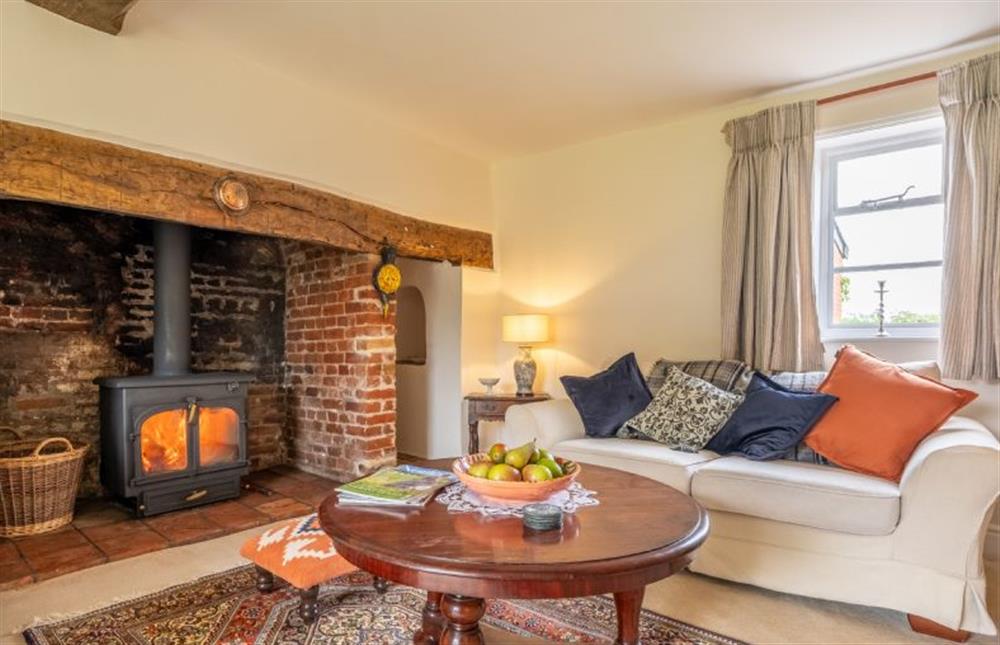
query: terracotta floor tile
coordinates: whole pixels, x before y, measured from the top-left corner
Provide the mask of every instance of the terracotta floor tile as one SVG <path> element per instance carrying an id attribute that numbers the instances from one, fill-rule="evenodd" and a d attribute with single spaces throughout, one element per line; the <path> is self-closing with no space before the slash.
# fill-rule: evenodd
<path id="1" fill-rule="evenodd" d="M 229 501 L 204 507 L 203 512 L 209 519 L 225 529 L 233 531 L 249 528 L 269 522 L 271 517 L 236 501 Z"/>
<path id="2" fill-rule="evenodd" d="M 263 480 L 256 483 L 267 490 L 288 496 L 293 496 L 296 490 L 303 485 L 304 481 L 289 477 L 277 477 L 271 479 Z"/>
<path id="3" fill-rule="evenodd" d="M 297 479 L 305 480 L 316 476 L 289 465 L 278 465 L 266 470 L 268 471 Z"/>
<path id="4" fill-rule="evenodd" d="M 3 539 L 0 542 L 0 570 L 5 564 L 16 561 L 21 560 L 22 558 L 15 545 L 11 540 Z"/>
<path id="5" fill-rule="evenodd" d="M 150 530 L 143 522 L 137 519 L 131 519 L 126 521 L 121 521 L 113 523 L 81 528 L 79 531 L 95 544 L 99 542 L 128 536 Z"/>
<path id="6" fill-rule="evenodd" d="M 178 511 L 143 520 L 145 524 L 167 539 L 172 545 L 189 543 L 202 540 L 219 535 L 224 532 L 223 528 L 211 520 L 199 509 Z"/>
<path id="7" fill-rule="evenodd" d="M 321 502 L 333 493 L 338 484 L 335 482 L 322 480 L 317 482 L 302 482 L 297 490 L 290 496 L 295 499 L 313 507 L 318 507 Z"/>
<path id="8" fill-rule="evenodd" d="M 98 549 L 88 542 L 84 544 L 33 556 L 26 556 L 26 560 L 33 571 L 37 580 L 43 580 L 104 563 L 108 560 Z"/>
<path id="9" fill-rule="evenodd" d="M 281 499 L 286 499 L 286 497 L 275 493 L 267 494 L 256 491 L 251 491 L 241 495 L 236 501 L 251 508 L 256 508 L 263 504 Z"/>
<path id="10" fill-rule="evenodd" d="M 16 547 L 26 559 L 30 560 L 78 547 L 91 545 L 87 539 L 74 527 L 70 526 L 54 532 L 33 536 L 18 538 L 14 540 Z"/>
<path id="11" fill-rule="evenodd" d="M 163 536 L 141 523 L 137 522 L 135 526 L 129 526 L 128 530 L 121 532 L 117 535 L 110 534 L 98 539 L 91 538 L 97 547 L 110 561 L 119 560 L 167 548 L 172 545 Z M 102 529 L 106 527 L 96 527 Z"/>
<path id="12" fill-rule="evenodd" d="M 5 562 L 0 567 L 0 591 L 16 588 L 30 583 L 34 580 L 30 569 L 27 563 L 19 557 L 17 559 Z"/>
<path id="13" fill-rule="evenodd" d="M 272 519 L 285 519 L 305 515 L 315 511 L 314 508 L 296 500 L 286 498 L 282 498 L 277 500 L 265 503 L 257 507 L 258 511 L 265 513 Z"/>
<path id="14" fill-rule="evenodd" d="M 99 499 L 97 500 L 89 500 L 78 505 L 75 513 L 73 525 L 78 528 L 82 528 L 107 524 L 135 518 L 128 510 L 110 500 Z"/>

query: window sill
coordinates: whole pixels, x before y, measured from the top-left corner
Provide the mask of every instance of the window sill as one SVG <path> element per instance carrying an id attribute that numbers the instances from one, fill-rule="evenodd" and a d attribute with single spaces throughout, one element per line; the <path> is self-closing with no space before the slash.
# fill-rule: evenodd
<path id="1" fill-rule="evenodd" d="M 904 334 L 879 337 L 873 334 L 857 333 L 849 333 L 841 333 L 825 334 L 821 336 L 821 342 L 826 343 L 860 342 L 869 343 L 888 343 L 911 342 L 938 342 L 940 338 L 938 334 L 933 332 L 927 332 L 916 334 L 912 333 L 908 335 Z"/>

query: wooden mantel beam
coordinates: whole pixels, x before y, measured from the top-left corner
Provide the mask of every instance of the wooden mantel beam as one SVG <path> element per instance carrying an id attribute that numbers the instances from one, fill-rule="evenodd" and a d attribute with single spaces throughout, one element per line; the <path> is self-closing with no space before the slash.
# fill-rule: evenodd
<path id="1" fill-rule="evenodd" d="M 377 253 L 383 238 L 396 247 L 401 256 L 437 260 L 484 268 L 493 267 L 492 237 L 488 234 L 424 221 L 344 197 L 273 178 L 231 170 L 20 123 L 0 119 L 0 197 L 55 203 L 88 209 L 183 223 L 203 227 L 238 231 L 315 242 L 359 252 Z M 218 178 L 230 175 L 248 188 L 251 205 L 245 213 L 236 216 L 220 209 L 213 197 L 213 188 Z"/>
<path id="2" fill-rule="evenodd" d="M 126 14 L 137 0 L 26 0 L 31 3 L 70 20 L 112 35 L 116 35 L 121 31 Z"/>

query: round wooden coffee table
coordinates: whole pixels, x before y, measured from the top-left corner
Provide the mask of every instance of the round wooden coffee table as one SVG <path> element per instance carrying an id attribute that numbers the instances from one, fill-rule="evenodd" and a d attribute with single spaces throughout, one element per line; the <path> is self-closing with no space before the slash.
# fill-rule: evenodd
<path id="1" fill-rule="evenodd" d="M 565 516 L 562 531 L 526 533 L 519 518 L 488 518 L 475 513 L 449 513 L 444 505 L 431 500 L 426 507 L 408 510 L 337 505 L 335 494 L 325 500 L 319 510 L 320 522 L 342 556 L 355 565 L 379 577 L 428 591 L 422 627 L 414 636 L 414 643 L 458 645 L 484 642 L 478 623 L 484 612 L 484 598 L 561 598 L 613 593 L 618 617 L 618 643 L 631 645 L 639 642 L 639 616 L 645 586 L 684 569 L 707 536 L 710 524 L 705 510 L 692 498 L 651 479 L 586 463 L 578 480 L 585 488 L 598 491 L 599 504 Z M 421 464 L 448 470 L 452 460 L 445 459 Z"/>

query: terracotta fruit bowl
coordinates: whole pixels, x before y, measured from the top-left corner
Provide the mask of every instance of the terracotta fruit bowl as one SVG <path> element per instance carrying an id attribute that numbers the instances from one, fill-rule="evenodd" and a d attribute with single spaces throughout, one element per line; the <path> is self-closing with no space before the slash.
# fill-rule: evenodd
<path id="1" fill-rule="evenodd" d="M 495 481 L 470 475 L 467 471 L 472 464 L 491 460 L 487 453 L 477 453 L 456 459 L 452 465 L 452 470 L 462 483 L 477 494 L 494 501 L 505 502 L 535 502 L 542 501 L 563 490 L 567 489 L 581 471 L 580 465 L 574 462 L 562 477 L 540 482 L 510 481 Z"/>

